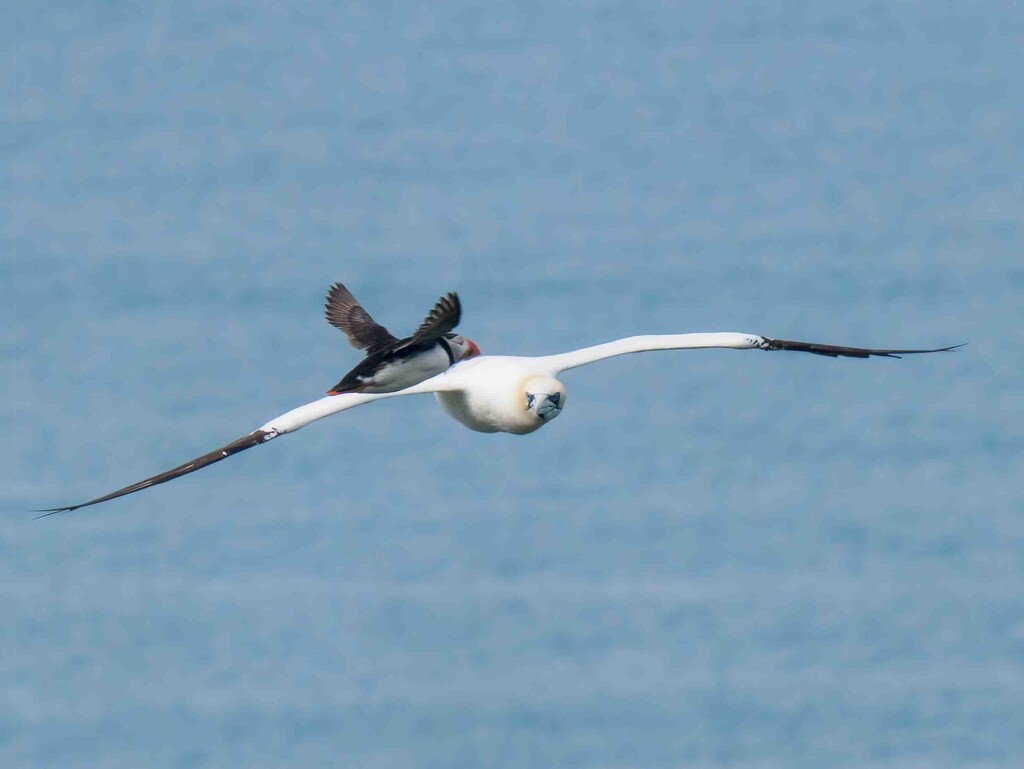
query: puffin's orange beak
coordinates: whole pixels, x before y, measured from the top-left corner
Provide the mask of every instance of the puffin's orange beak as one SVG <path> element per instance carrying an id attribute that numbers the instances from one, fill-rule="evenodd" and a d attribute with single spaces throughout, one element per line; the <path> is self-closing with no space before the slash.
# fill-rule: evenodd
<path id="1" fill-rule="evenodd" d="M 467 348 L 462 357 L 462 359 L 469 359 L 480 355 L 480 349 L 473 341 L 466 339 Z"/>

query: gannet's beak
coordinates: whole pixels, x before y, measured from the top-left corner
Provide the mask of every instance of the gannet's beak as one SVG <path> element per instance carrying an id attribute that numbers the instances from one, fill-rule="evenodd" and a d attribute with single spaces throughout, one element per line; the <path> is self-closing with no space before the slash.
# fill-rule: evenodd
<path id="1" fill-rule="evenodd" d="M 462 359 L 464 360 L 472 358 L 480 355 L 480 348 L 472 341 L 466 338 L 466 349 L 463 354 Z"/>
<path id="2" fill-rule="evenodd" d="M 553 393 L 545 396 L 544 402 L 537 406 L 536 411 L 537 415 L 542 419 L 546 419 L 551 416 L 557 415 L 561 408 L 561 393 Z"/>

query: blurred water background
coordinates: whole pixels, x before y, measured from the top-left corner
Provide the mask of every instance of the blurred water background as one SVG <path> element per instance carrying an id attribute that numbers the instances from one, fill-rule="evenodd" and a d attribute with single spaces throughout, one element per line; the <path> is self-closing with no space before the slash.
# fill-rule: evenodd
<path id="1" fill-rule="evenodd" d="M 35 767 L 1016 767 L 1024 765 L 1024 541 L 1021 356 L 1024 13 L 1006 3 L 618 3 L 572 3 L 10 3 L 3 13 L 0 251 L 0 430 L 0 766 Z M 394 400 L 349 412 L 170 484 L 95 508 L 33 522 L 27 509 L 86 500 L 205 452 L 322 393 L 359 358 L 322 318 L 322 295 L 342 279 L 385 325 L 408 334 L 441 292 L 458 289 L 466 306 L 462 330 L 489 353 L 545 354 L 639 333 L 729 330 L 859 345 L 971 345 L 953 354 L 871 362 L 716 350 L 626 357 L 565 374 L 570 402 L 558 422 L 529 437 L 471 434 L 426 398 Z"/>

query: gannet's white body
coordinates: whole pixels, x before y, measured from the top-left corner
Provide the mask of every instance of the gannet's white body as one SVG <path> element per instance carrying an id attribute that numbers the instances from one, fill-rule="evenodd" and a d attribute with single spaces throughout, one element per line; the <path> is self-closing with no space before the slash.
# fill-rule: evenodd
<path id="1" fill-rule="evenodd" d="M 533 432 L 552 420 L 560 413 L 566 402 L 566 389 L 556 377 L 563 371 L 614 356 L 653 350 L 715 348 L 804 351 L 831 357 L 896 357 L 900 355 L 946 351 L 954 347 L 906 350 L 857 348 L 773 339 L 753 334 L 717 332 L 631 337 L 562 354 L 538 357 L 482 356 L 460 361 L 444 372 L 398 392 L 374 393 L 343 393 L 322 398 L 294 409 L 268 422 L 257 430 L 223 447 L 170 470 L 86 503 L 41 511 L 48 513 L 68 511 L 105 501 L 180 477 L 239 452 L 297 430 L 324 417 L 381 399 L 429 393 L 435 394 L 446 412 L 468 428 L 479 432 L 525 434 Z"/>
<path id="2" fill-rule="evenodd" d="M 564 389 L 556 380 L 544 377 L 531 370 L 528 359 L 495 356 L 487 360 L 475 360 L 485 365 L 455 366 L 437 378 L 436 386 L 446 388 L 435 391 L 435 397 L 446 413 L 470 429 L 484 433 L 503 432 L 517 434 L 526 434 L 534 431 L 559 412 L 564 402 Z M 535 409 L 529 408 L 526 401 L 527 391 L 539 398 L 554 393 L 560 393 L 559 405 L 542 418 Z"/>

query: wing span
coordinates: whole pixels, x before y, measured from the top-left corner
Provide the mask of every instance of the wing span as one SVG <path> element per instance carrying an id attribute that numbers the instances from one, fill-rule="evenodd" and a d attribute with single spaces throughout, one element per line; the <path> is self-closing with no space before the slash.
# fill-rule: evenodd
<path id="1" fill-rule="evenodd" d="M 369 394 L 347 394 L 325 397 L 298 407 L 271 420 L 258 429 L 218 449 L 169 470 L 92 500 L 79 504 L 33 511 L 43 513 L 39 518 L 62 512 L 68 512 L 107 501 L 167 482 L 206 467 L 233 455 L 288 433 L 294 432 L 311 423 L 336 413 L 378 400 L 407 395 L 433 393 L 458 389 L 458 383 L 445 372 L 406 389 L 391 393 Z"/>
<path id="2" fill-rule="evenodd" d="M 39 518 L 63 512 L 68 512 L 130 494 L 169 481 L 198 470 L 245 450 L 269 441 L 278 435 L 276 431 L 259 429 L 220 448 L 176 467 L 92 500 L 79 504 L 34 511 L 44 513 Z"/>

